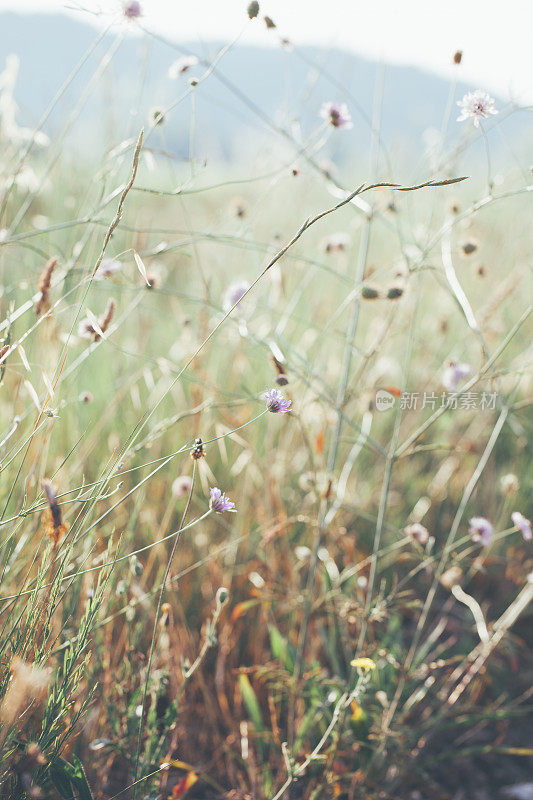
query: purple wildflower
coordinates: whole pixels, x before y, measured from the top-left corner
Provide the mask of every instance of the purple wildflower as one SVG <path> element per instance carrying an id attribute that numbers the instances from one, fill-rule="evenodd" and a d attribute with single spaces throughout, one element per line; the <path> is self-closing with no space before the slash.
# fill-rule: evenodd
<path id="1" fill-rule="evenodd" d="M 482 517 L 472 517 L 469 522 L 469 533 L 474 541 L 479 542 L 484 546 L 488 546 L 491 541 L 494 529 L 490 521 Z"/>
<path id="2" fill-rule="evenodd" d="M 413 523 L 404 528 L 404 532 L 408 535 L 421 545 L 425 545 L 429 539 L 429 532 L 424 526 L 419 523 Z"/>
<path id="3" fill-rule="evenodd" d="M 335 128 L 348 130 L 353 127 L 350 114 L 346 103 L 327 102 L 322 105 L 320 112 L 320 116 Z"/>
<path id="4" fill-rule="evenodd" d="M 140 2 L 137 0 L 129 0 L 123 4 L 123 13 L 126 18 L 132 20 L 140 18 L 142 15 L 142 10 Z"/>
<path id="5" fill-rule="evenodd" d="M 292 402 L 293 401 L 288 400 L 276 389 L 269 389 L 267 386 L 267 391 L 265 394 L 265 398 L 267 406 L 267 410 L 273 413 L 281 413 L 283 414 L 289 412 Z"/>
<path id="6" fill-rule="evenodd" d="M 190 69 L 198 65 L 199 59 L 193 55 L 186 55 L 175 60 L 169 68 L 168 73 L 168 78 L 175 79 L 186 72 Z"/>
<path id="7" fill-rule="evenodd" d="M 512 513 L 511 517 L 514 524 L 521 532 L 525 541 L 531 540 L 533 538 L 533 534 L 530 520 L 529 520 L 519 512 L 516 511 Z"/>
<path id="8" fill-rule="evenodd" d="M 223 308 L 226 313 L 237 304 L 240 305 L 240 301 L 250 287 L 249 282 L 242 280 L 233 283 L 228 286 L 223 296 Z"/>
<path id="9" fill-rule="evenodd" d="M 450 361 L 443 374 L 442 381 L 443 386 L 450 392 L 456 392 L 460 381 L 471 373 L 471 367 L 465 363 L 459 363 L 454 361 Z"/>
<path id="10" fill-rule="evenodd" d="M 217 513 L 221 513 L 225 511 L 235 513 L 237 510 L 234 503 L 217 487 L 210 488 L 210 508 Z"/>
<path id="11" fill-rule="evenodd" d="M 498 113 L 494 106 L 495 101 L 490 95 L 482 90 L 478 90 L 465 94 L 461 101 L 456 104 L 462 109 L 460 116 L 457 119 L 457 121 L 464 121 L 473 117 L 475 127 L 479 127 L 481 119 L 487 118 L 490 113 L 494 115 Z"/>

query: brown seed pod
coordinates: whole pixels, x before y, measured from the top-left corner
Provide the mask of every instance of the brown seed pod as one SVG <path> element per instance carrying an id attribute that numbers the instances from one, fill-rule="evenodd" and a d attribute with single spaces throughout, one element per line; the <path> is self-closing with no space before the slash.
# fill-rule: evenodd
<path id="1" fill-rule="evenodd" d="M 40 296 L 35 305 L 35 314 L 38 315 L 49 306 L 49 293 L 51 285 L 51 281 L 54 270 L 58 262 L 58 257 L 52 257 L 47 262 L 44 270 L 41 275 L 39 285 Z"/>
<path id="2" fill-rule="evenodd" d="M 205 448 L 203 444 L 202 439 L 198 437 L 195 441 L 194 446 L 190 453 L 192 460 L 198 460 L 205 457 Z"/>
<path id="3" fill-rule="evenodd" d="M 391 286 L 387 291 L 386 297 L 390 300 L 395 300 L 401 297 L 404 293 L 404 289 L 398 286 Z"/>
<path id="4" fill-rule="evenodd" d="M 253 0 L 249 4 L 247 8 L 247 13 L 249 18 L 252 19 L 256 18 L 258 16 L 260 8 L 259 4 L 257 0 Z"/>
<path id="5" fill-rule="evenodd" d="M 361 292 L 361 297 L 368 300 L 379 299 L 380 293 L 378 289 L 370 285 L 363 285 Z"/>

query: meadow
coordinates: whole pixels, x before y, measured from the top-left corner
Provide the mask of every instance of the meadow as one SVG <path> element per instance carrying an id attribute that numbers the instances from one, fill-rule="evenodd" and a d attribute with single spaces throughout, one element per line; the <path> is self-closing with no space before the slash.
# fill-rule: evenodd
<path id="1" fill-rule="evenodd" d="M 532 594 L 531 506 L 531 170 L 515 157 L 493 167 L 488 137 L 500 117 L 458 123 L 453 86 L 442 124 L 465 137 L 408 163 L 390 158 L 375 118 L 366 155 L 338 165 L 327 159 L 332 140 L 351 135 L 326 111 L 302 140 L 288 123 L 271 132 L 273 145 L 238 164 L 206 163 L 195 152 L 193 119 L 189 154 L 174 154 L 164 136 L 166 115 L 180 113 L 180 104 L 148 114 L 142 131 L 117 131 L 104 150 L 79 156 L 69 130 L 50 142 L 15 125 L 1 127 L 0 312 L 0 787 L 5 798 L 226 798 L 232 800 L 501 797 L 499 789 L 527 783 L 531 765 L 531 660 L 527 642 Z M 222 52 L 214 63 L 195 65 L 194 80 L 177 72 L 184 97 L 224 65 Z M 14 100 L 3 88 L 3 123 Z"/>

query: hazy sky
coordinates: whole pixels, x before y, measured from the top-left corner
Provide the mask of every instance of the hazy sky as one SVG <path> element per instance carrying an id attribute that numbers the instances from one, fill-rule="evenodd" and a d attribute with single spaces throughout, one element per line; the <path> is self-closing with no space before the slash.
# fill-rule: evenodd
<path id="1" fill-rule="evenodd" d="M 328 46 L 343 46 L 363 55 L 393 63 L 409 63 L 446 75 L 450 73 L 452 52 L 462 48 L 464 55 L 459 77 L 474 88 L 486 88 L 507 99 L 509 95 L 523 102 L 533 102 L 533 0 L 397 0 L 264 0 L 261 4 L 262 13 L 267 14 L 277 22 L 277 31 L 267 31 L 261 20 L 248 21 L 245 12 L 247 0 L 141 0 L 146 26 L 179 40 L 230 40 L 244 28 L 242 42 L 268 45 L 277 43 L 280 34 L 297 44 L 316 43 Z M 98 25 L 121 7 L 119 0 L 0 0 L 0 10 L 41 11 L 81 8 L 104 13 L 99 19 L 90 14 L 69 11 Z"/>

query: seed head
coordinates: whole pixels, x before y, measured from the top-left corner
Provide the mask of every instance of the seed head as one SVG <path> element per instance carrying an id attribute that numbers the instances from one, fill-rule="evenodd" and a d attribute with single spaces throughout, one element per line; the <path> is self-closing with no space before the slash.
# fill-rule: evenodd
<path id="1" fill-rule="evenodd" d="M 185 55 L 175 60 L 169 68 L 168 73 L 169 78 L 175 79 L 199 64 L 199 59 L 193 55 Z"/>
<path id="2" fill-rule="evenodd" d="M 57 498 L 57 494 L 56 490 L 48 480 L 43 480 L 42 485 L 48 504 L 50 517 L 47 531 L 48 535 L 54 544 L 58 544 L 62 536 L 66 532 L 67 527 L 63 522 L 61 508 Z"/>
<path id="3" fill-rule="evenodd" d="M 380 294 L 378 289 L 370 285 L 363 285 L 361 291 L 361 295 L 363 299 L 371 300 L 379 298 Z"/>
<path id="4" fill-rule="evenodd" d="M 467 241 L 469 242 L 465 242 L 462 246 L 462 250 L 465 255 L 470 255 L 477 251 L 478 247 L 477 243 L 474 241 Z"/>
<path id="5" fill-rule="evenodd" d="M 192 486 L 192 479 L 187 475 L 183 475 L 176 478 L 173 483 L 171 491 L 174 496 L 179 499 L 185 497 L 190 493 Z"/>
<path id="6" fill-rule="evenodd" d="M 404 291 L 403 287 L 397 286 L 392 286 L 388 288 L 386 295 L 387 299 L 394 300 L 399 299 L 403 295 Z"/>
<path id="7" fill-rule="evenodd" d="M 520 487 L 520 483 L 518 477 L 514 474 L 510 473 L 505 475 L 501 477 L 500 483 L 501 491 L 505 494 L 515 494 L 519 491 Z"/>
<path id="8" fill-rule="evenodd" d="M 257 17 L 259 13 L 260 9 L 259 3 L 255 0 L 252 0 L 249 4 L 247 8 L 247 12 L 249 19 L 253 19 Z"/>
<path id="9" fill-rule="evenodd" d="M 190 453 L 192 460 L 198 460 L 205 457 L 205 449 L 201 438 L 197 437 L 195 440 L 194 446 Z"/>
<path id="10" fill-rule="evenodd" d="M 159 108 L 154 108 L 150 110 L 150 120 L 153 126 L 159 126 L 164 124 L 166 118 L 163 110 Z"/>
<path id="11" fill-rule="evenodd" d="M 40 296 L 35 305 L 35 311 L 36 315 L 40 314 L 42 310 L 47 308 L 49 303 L 49 292 L 51 285 L 51 281 L 54 270 L 58 262 L 58 257 L 51 257 L 48 261 L 42 274 L 41 275 L 39 285 Z"/>

